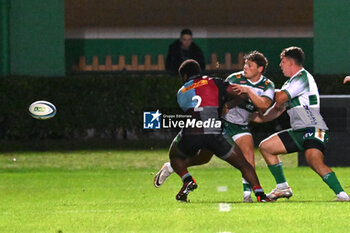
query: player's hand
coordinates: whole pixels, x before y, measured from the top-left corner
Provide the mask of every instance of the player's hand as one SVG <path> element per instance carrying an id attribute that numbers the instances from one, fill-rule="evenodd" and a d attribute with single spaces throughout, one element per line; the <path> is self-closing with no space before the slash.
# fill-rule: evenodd
<path id="1" fill-rule="evenodd" d="M 343 83 L 346 84 L 344 83 L 350 82 L 350 76 L 346 76 L 344 79 Z"/>
<path id="2" fill-rule="evenodd" d="M 232 90 L 234 91 L 239 95 L 243 94 L 248 92 L 248 87 L 243 86 L 236 84 L 232 84 Z"/>

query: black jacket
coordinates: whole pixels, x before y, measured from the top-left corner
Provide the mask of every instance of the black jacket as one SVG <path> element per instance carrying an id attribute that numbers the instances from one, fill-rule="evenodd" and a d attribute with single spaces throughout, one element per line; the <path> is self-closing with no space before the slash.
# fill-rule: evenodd
<path id="1" fill-rule="evenodd" d="M 200 65 L 202 70 L 205 70 L 205 63 L 203 54 L 201 49 L 193 42 L 192 42 L 190 47 L 189 50 L 182 50 L 181 47 L 181 43 L 179 39 L 178 39 L 170 45 L 168 51 L 168 53 L 166 61 L 166 70 L 176 72 L 178 71 L 178 69 L 182 62 L 188 59 L 193 59 L 197 61 Z"/>

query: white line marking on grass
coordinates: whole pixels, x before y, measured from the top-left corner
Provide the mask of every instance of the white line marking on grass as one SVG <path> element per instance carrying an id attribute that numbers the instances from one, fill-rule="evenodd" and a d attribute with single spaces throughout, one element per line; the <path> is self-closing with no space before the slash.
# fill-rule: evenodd
<path id="1" fill-rule="evenodd" d="M 228 188 L 227 186 L 218 186 L 217 189 L 218 192 L 227 192 Z"/>
<path id="2" fill-rule="evenodd" d="M 231 210 L 231 205 L 227 203 L 219 203 L 219 211 L 222 212 L 227 212 Z"/>

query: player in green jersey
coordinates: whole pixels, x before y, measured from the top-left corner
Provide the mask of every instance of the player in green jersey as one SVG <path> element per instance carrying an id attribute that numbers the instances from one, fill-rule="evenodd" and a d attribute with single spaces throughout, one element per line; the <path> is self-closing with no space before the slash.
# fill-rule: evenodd
<path id="1" fill-rule="evenodd" d="M 275 98 L 275 105 L 264 115 L 257 115 L 253 120 L 257 122 L 263 122 L 272 120 L 276 118 L 286 110 L 290 118 L 291 129 L 283 130 L 272 135 L 261 142 L 259 146 L 261 152 L 269 168 L 277 183 L 276 187 L 268 196 L 273 199 L 277 199 L 283 197 L 288 198 L 294 195 L 285 178 L 279 154 L 285 154 L 294 152 L 305 151 L 305 157 L 307 162 L 314 171 L 319 174 L 325 183 L 334 191 L 337 196 L 336 201 L 349 201 L 350 199 L 341 186 L 335 174 L 324 162 L 324 156 L 323 152 L 328 139 L 328 128 L 320 113 L 320 100 L 317 86 L 312 75 L 303 68 L 304 57 L 304 53 L 301 48 L 295 47 L 290 47 L 282 50 L 280 66 L 284 76 L 289 78 L 282 87 L 280 91 L 276 91 Z"/>
<path id="2" fill-rule="evenodd" d="M 239 94 L 247 94 L 249 97 L 246 102 L 232 107 L 228 102 L 227 113 L 223 115 L 224 134 L 228 140 L 233 145 L 237 145 L 240 150 L 251 165 L 255 168 L 254 155 L 254 145 L 253 138 L 248 127 L 248 124 L 253 113 L 257 111 L 264 112 L 270 107 L 273 101 L 275 90 L 273 82 L 268 79 L 263 75 L 267 67 L 267 60 L 264 55 L 256 51 L 255 51 L 245 56 L 245 61 L 244 70 L 240 72 L 232 74 L 225 80 L 234 86 L 234 90 Z M 252 202 L 251 195 L 251 187 L 247 181 L 242 177 L 243 187 L 243 202 Z"/>

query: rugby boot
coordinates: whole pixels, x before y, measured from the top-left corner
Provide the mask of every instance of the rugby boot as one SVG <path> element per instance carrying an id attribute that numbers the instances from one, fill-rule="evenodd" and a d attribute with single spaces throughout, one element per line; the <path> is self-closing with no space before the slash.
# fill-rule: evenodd
<path id="1" fill-rule="evenodd" d="M 184 202 L 188 202 L 187 197 L 189 193 L 190 192 L 196 189 L 198 186 L 193 179 L 192 181 L 191 181 L 184 183 L 182 187 L 176 196 L 176 200 Z"/>

